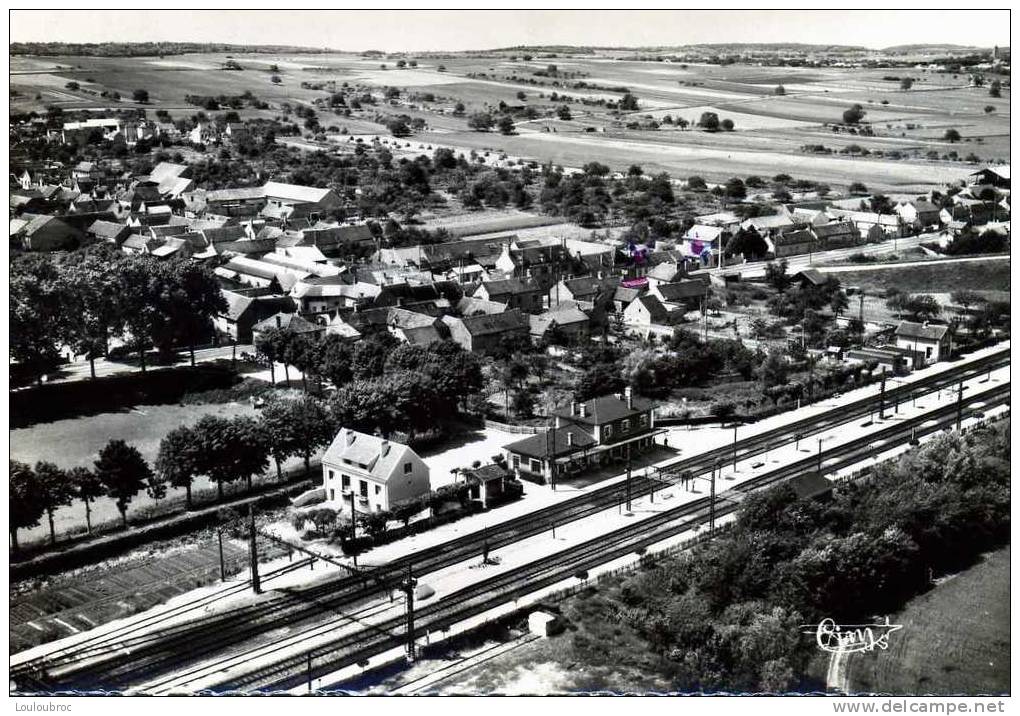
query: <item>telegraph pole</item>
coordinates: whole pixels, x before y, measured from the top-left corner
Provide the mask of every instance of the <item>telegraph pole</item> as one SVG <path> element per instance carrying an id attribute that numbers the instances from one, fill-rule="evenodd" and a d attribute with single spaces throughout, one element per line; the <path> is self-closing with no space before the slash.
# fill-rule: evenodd
<path id="1" fill-rule="evenodd" d="M 963 390 L 962 379 L 958 385 L 958 388 L 956 426 L 957 431 L 961 430 L 962 414 L 962 392 Z"/>
<path id="2" fill-rule="evenodd" d="M 631 512 L 631 472 L 632 474 L 631 465 L 631 443 L 627 443 L 627 461 L 626 484 L 626 508 L 628 513 Z"/>
<path id="3" fill-rule="evenodd" d="M 218 526 L 217 531 L 220 568 L 221 581 L 226 581 L 226 574 L 223 549 L 223 543 L 222 526 Z"/>
<path id="4" fill-rule="evenodd" d="M 406 581 L 402 585 L 405 591 L 407 619 L 406 621 L 407 629 L 407 643 L 406 647 L 408 661 L 413 663 L 416 658 L 414 615 L 414 589 L 416 585 L 416 581 L 413 577 L 411 564 L 408 564 Z"/>
<path id="5" fill-rule="evenodd" d="M 717 470 L 721 472 L 721 461 L 717 458 L 711 474 L 710 489 L 710 534 L 714 534 L 715 518 L 716 472 Z"/>
<path id="6" fill-rule="evenodd" d="M 258 559 L 254 510 L 253 505 L 249 504 L 249 540 L 251 571 L 251 580 L 253 592 L 258 595 L 262 592 L 260 579 L 258 569 Z"/>
<path id="7" fill-rule="evenodd" d="M 823 439 L 818 437 L 817 464 L 817 471 L 820 476 L 822 473 L 822 455 L 821 448 Z"/>
<path id="8" fill-rule="evenodd" d="M 734 422 L 733 429 L 733 445 L 732 449 L 733 471 L 736 472 L 737 470 L 737 434 L 738 424 Z"/>
<path id="9" fill-rule="evenodd" d="M 879 419 L 884 421 L 885 417 L 884 411 L 885 407 L 886 374 L 887 373 L 883 370 L 881 378 L 880 398 L 879 405 Z"/>

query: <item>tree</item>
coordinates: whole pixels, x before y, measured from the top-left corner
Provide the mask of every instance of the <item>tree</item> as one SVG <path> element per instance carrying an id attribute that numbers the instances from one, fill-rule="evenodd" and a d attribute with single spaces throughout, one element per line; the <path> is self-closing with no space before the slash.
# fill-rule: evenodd
<path id="1" fill-rule="evenodd" d="M 149 103 L 149 94 L 148 90 L 144 89 L 134 89 L 132 96 L 134 101 L 138 103 Z"/>
<path id="2" fill-rule="evenodd" d="M 737 177 L 732 177 L 725 183 L 725 194 L 727 198 L 733 199 L 738 201 L 744 199 L 746 196 L 746 189 L 743 181 Z"/>
<path id="3" fill-rule="evenodd" d="M 458 101 L 455 105 L 453 111 L 453 116 L 463 116 L 466 110 L 465 105 L 461 102 Z"/>
<path id="4" fill-rule="evenodd" d="M 559 119 L 563 121 L 572 121 L 572 114 L 569 107 L 566 105 L 561 105 L 556 109 L 556 114 Z"/>
<path id="5" fill-rule="evenodd" d="M 780 293 L 783 293 L 790 284 L 792 280 L 787 273 L 788 263 L 785 259 L 778 263 L 772 262 L 768 262 L 765 267 L 765 278 L 768 283 Z"/>
<path id="6" fill-rule="evenodd" d="M 735 125 L 732 119 L 727 118 L 720 121 L 720 127 L 725 131 L 734 131 Z"/>
<path id="7" fill-rule="evenodd" d="M 776 352 L 770 352 L 766 358 L 758 368 L 758 375 L 765 389 L 786 384 L 789 369 L 785 358 L 780 354 Z"/>
<path id="8" fill-rule="evenodd" d="M 411 135 L 411 129 L 403 119 L 397 118 L 392 118 L 386 122 L 387 128 L 394 137 L 405 137 Z"/>
<path id="9" fill-rule="evenodd" d="M 937 300 L 931 295 L 918 295 L 916 296 L 911 296 L 907 302 L 906 309 L 916 320 L 929 320 L 938 316 L 941 312 L 941 306 Z"/>
<path id="10" fill-rule="evenodd" d="M 254 345 L 257 355 L 264 360 L 269 362 L 271 373 L 271 384 L 275 385 L 275 363 L 279 361 L 282 357 L 280 349 L 283 344 L 282 329 L 271 327 L 267 329 L 259 332 L 255 338 Z"/>
<path id="11" fill-rule="evenodd" d="M 913 79 L 909 77 L 903 77 L 900 82 L 900 90 L 907 91 L 911 89 L 914 83 Z"/>
<path id="12" fill-rule="evenodd" d="M 943 139 L 952 143 L 957 142 L 961 140 L 961 136 L 958 130 L 951 128 L 946 130 L 943 136 Z"/>
<path id="13" fill-rule="evenodd" d="M 207 414 L 200 419 L 193 430 L 198 439 L 199 470 L 217 485 L 218 499 L 223 500 L 223 485 L 243 479 L 247 482 L 247 491 L 251 491 L 253 475 L 263 473 L 268 466 L 269 442 L 261 424 L 252 417 L 244 416 L 229 419 Z"/>
<path id="14" fill-rule="evenodd" d="M 867 194 L 867 189 L 866 185 L 860 182 L 855 182 L 851 183 L 848 187 L 849 193 L 854 194 Z"/>
<path id="15" fill-rule="evenodd" d="M 629 93 L 625 93 L 619 102 L 619 109 L 623 111 L 637 111 L 639 108 L 639 104 L 637 98 L 633 95 Z"/>
<path id="16" fill-rule="evenodd" d="M 700 117 L 697 123 L 697 126 L 707 131 L 712 132 L 718 131 L 720 124 L 717 113 L 711 112 L 703 112 Z"/>
<path id="17" fill-rule="evenodd" d="M 983 297 L 975 291 L 965 289 L 953 292 L 950 297 L 953 303 L 963 308 L 963 312 L 969 312 L 969 307 L 984 301 Z"/>
<path id="18" fill-rule="evenodd" d="M 10 460 L 9 485 L 9 526 L 13 552 L 19 552 L 18 530 L 37 526 L 41 517 L 46 511 L 46 501 L 44 492 L 35 473 L 29 465 L 18 461 Z"/>
<path id="19" fill-rule="evenodd" d="M 65 311 L 65 319 L 62 337 L 77 353 L 86 355 L 90 362 L 91 376 L 95 378 L 95 357 L 107 354 L 110 337 L 123 333 L 124 319 L 119 276 L 119 256 L 89 251 L 80 261 L 68 261 L 63 264 L 60 282 Z"/>
<path id="20" fill-rule="evenodd" d="M 65 325 L 66 318 L 64 294 L 55 265 L 48 257 L 33 255 L 18 257 L 11 262 L 9 305 L 9 347 L 10 357 L 21 366 L 31 369 L 37 380 L 41 382 L 42 375 L 59 361 L 59 342 L 62 335 L 66 334 Z"/>
<path id="21" fill-rule="evenodd" d="M 274 84 L 278 84 L 282 83 L 282 78 L 277 74 L 273 74 L 271 77 L 271 82 Z"/>
<path id="22" fill-rule="evenodd" d="M 181 487 L 185 488 L 187 509 L 192 509 L 192 487 L 195 476 L 199 474 L 202 457 L 199 453 L 199 440 L 193 430 L 187 426 L 180 426 L 167 433 L 160 443 L 154 467 L 157 474 L 162 481 L 174 487 Z"/>
<path id="23" fill-rule="evenodd" d="M 468 127 L 476 131 L 487 131 L 491 130 L 495 123 L 491 115 L 486 112 L 475 112 L 468 119 Z"/>
<path id="24" fill-rule="evenodd" d="M 515 126 L 512 118 L 508 115 L 502 115 L 497 122 L 497 126 L 500 132 L 505 135 L 512 135 L 515 131 Z"/>
<path id="25" fill-rule="evenodd" d="M 318 374 L 327 379 L 337 388 L 353 378 L 352 365 L 352 354 L 350 346 L 339 336 L 332 334 L 326 334 L 317 344 L 316 348 L 317 360 L 315 370 Z"/>
<path id="26" fill-rule="evenodd" d="M 71 91 L 77 91 L 80 87 L 79 83 L 75 81 L 70 81 L 65 84 L 65 88 Z"/>
<path id="27" fill-rule="evenodd" d="M 91 520 L 91 505 L 96 499 L 105 495 L 104 485 L 94 472 L 86 467 L 78 466 L 68 471 L 67 476 L 75 499 L 81 500 L 85 506 L 87 531 L 90 535 L 92 531 Z"/>
<path id="28" fill-rule="evenodd" d="M 53 463 L 44 461 L 36 462 L 34 470 L 43 499 L 43 505 L 48 518 L 51 544 L 56 544 L 54 517 L 54 512 L 59 507 L 69 505 L 73 497 L 72 488 L 66 472 Z"/>
<path id="29" fill-rule="evenodd" d="M 866 112 L 860 104 L 855 104 L 843 113 L 843 120 L 845 124 L 855 125 L 861 122 L 866 115 Z"/>
<path id="30" fill-rule="evenodd" d="M 989 86 L 989 96 L 997 98 L 1001 96 L 1001 82 L 997 79 L 991 82 Z"/>
<path id="31" fill-rule="evenodd" d="M 310 457 L 315 450 L 327 444 L 335 436 L 328 411 L 320 401 L 310 396 L 306 395 L 294 400 L 276 399 L 269 401 L 262 410 L 261 420 L 262 432 L 268 441 L 269 451 L 276 463 L 278 477 L 282 478 L 280 463 L 291 456 L 300 456 L 304 459 L 306 475 L 310 474 Z"/>
<path id="32" fill-rule="evenodd" d="M 95 475 L 105 487 L 107 496 L 115 500 L 122 519 L 123 527 L 127 527 L 127 508 L 135 496 L 143 489 L 154 484 L 154 476 L 150 467 L 136 448 L 128 445 L 122 440 L 111 440 L 99 453 L 99 458 L 94 464 Z"/>
<path id="33" fill-rule="evenodd" d="M 782 96 L 786 94 L 786 91 L 784 86 L 780 84 L 780 85 L 776 86 L 774 93 L 775 95 Z"/>

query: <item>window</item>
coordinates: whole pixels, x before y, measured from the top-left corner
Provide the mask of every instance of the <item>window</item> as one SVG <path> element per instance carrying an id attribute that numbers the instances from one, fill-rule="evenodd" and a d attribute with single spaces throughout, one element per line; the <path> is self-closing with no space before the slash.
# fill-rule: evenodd
<path id="1" fill-rule="evenodd" d="M 536 474 L 541 473 L 542 467 L 542 462 L 533 458 L 530 462 L 530 468 L 531 472 Z"/>
<path id="2" fill-rule="evenodd" d="M 331 488 L 329 491 L 330 498 L 329 496 L 330 501 L 334 501 L 335 499 L 335 490 Z"/>
<path id="3" fill-rule="evenodd" d="M 515 469 L 519 469 L 520 465 L 520 457 L 517 455 L 513 455 L 511 461 L 512 467 Z"/>
<path id="4" fill-rule="evenodd" d="M 342 489 L 346 490 L 350 490 L 350 476 L 346 475 L 342 475 Z"/>
<path id="5" fill-rule="evenodd" d="M 379 495 L 381 492 L 381 486 L 379 485 L 375 485 L 375 489 L 374 493 L 375 495 Z"/>
<path id="6" fill-rule="evenodd" d="M 649 421 L 648 419 L 648 415 L 646 414 L 642 414 L 639 419 L 641 427 L 647 427 Z"/>
<path id="7" fill-rule="evenodd" d="M 359 480 L 359 491 L 361 497 L 368 497 L 368 483 L 364 480 Z"/>
<path id="8" fill-rule="evenodd" d="M 408 474 L 412 472 L 413 468 L 413 466 L 411 462 L 406 462 L 408 463 L 404 463 L 403 469 L 405 474 Z"/>
<path id="9" fill-rule="evenodd" d="M 933 352 L 933 348 L 929 345 L 926 349 L 926 357 L 929 358 L 931 357 Z"/>
<path id="10" fill-rule="evenodd" d="M 333 470 L 328 470 L 328 478 L 329 480 L 333 480 L 335 478 L 335 474 Z"/>
<path id="11" fill-rule="evenodd" d="M 612 436 L 612 426 L 610 425 L 606 425 L 603 429 L 603 438 L 608 438 Z"/>
<path id="12" fill-rule="evenodd" d="M 621 432 L 625 433 L 629 431 L 630 427 L 630 420 L 625 418 L 622 422 L 621 427 Z"/>

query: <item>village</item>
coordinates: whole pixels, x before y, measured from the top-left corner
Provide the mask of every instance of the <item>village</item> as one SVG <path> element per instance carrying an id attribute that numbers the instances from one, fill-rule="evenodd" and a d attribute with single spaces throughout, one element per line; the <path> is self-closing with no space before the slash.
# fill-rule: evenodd
<path id="1" fill-rule="evenodd" d="M 843 168 L 829 181 L 780 173 L 713 179 L 591 160 L 577 167 L 443 139 L 443 121 L 483 125 L 480 113 L 434 106 L 455 101 L 387 86 L 305 82 L 324 98 L 274 107 L 254 95 L 190 97 L 186 111 L 146 108 L 151 91 L 136 89 L 131 108 L 101 111 L 70 107 L 12 116 L 10 130 L 11 560 L 25 617 L 12 622 L 12 652 L 23 652 L 22 684 L 80 686 L 106 668 L 82 660 L 82 674 L 62 681 L 62 666 L 33 667 L 62 638 L 90 653 L 90 641 L 200 590 L 278 579 L 279 589 L 329 587 L 319 579 L 372 580 L 437 610 L 445 581 L 467 590 L 480 573 L 452 566 L 476 549 L 491 576 L 544 549 L 525 541 L 549 527 L 582 540 L 598 534 L 598 514 L 622 531 L 641 489 L 653 514 L 696 500 L 692 483 L 711 467 L 711 508 L 690 527 L 699 541 L 716 533 L 716 487 L 739 490 L 783 460 L 798 496 L 813 499 L 857 475 L 865 453 L 823 469 L 823 444 L 848 440 L 890 460 L 938 434 L 932 415 L 957 430 L 1008 417 L 1010 165 L 945 158 L 926 190 L 871 188 Z M 354 658 L 311 664 L 257 683 L 274 663 L 254 650 L 246 664 L 254 683 L 296 689 L 340 683 L 369 669 Z M 521 102 L 482 111 L 504 135 L 546 132 L 571 118 Z M 126 667 L 101 684 L 170 693 L 247 684 L 214 675 L 146 682 Z M 144 585 L 115 610 L 83 586 L 78 602 L 59 595 L 83 576 L 97 585 L 139 579 Z M 437 559 L 432 577 L 388 576 L 427 559 Z M 998 48 L 973 72 L 1009 73 Z M 902 423 L 899 452 L 885 433 L 893 408 Z M 865 135 L 860 118 L 845 116 L 837 132 Z M 413 616 L 408 646 L 386 644 L 415 661 Z M 489 551 L 518 541 L 520 552 L 493 559 Z M 652 508 L 660 483 L 676 501 Z M 553 634 L 546 609 L 534 633 Z M 305 586 L 295 569 L 320 566 Z M 438 561 L 443 539 L 462 546 Z M 222 604 L 255 609 L 237 593 Z"/>

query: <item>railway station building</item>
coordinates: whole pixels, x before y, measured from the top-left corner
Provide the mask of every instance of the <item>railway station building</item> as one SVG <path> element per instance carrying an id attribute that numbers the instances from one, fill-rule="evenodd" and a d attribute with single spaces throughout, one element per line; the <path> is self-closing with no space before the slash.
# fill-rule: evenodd
<path id="1" fill-rule="evenodd" d="M 553 412 L 553 425 L 544 431 L 504 446 L 507 466 L 520 478 L 541 484 L 569 477 L 593 468 L 618 463 L 622 466 L 635 454 L 646 451 L 654 445 L 654 436 L 665 431 L 655 427 L 655 404 L 648 400 L 634 397 L 629 388 L 624 394 L 602 396 L 585 402 L 573 402 L 569 407 Z"/>

